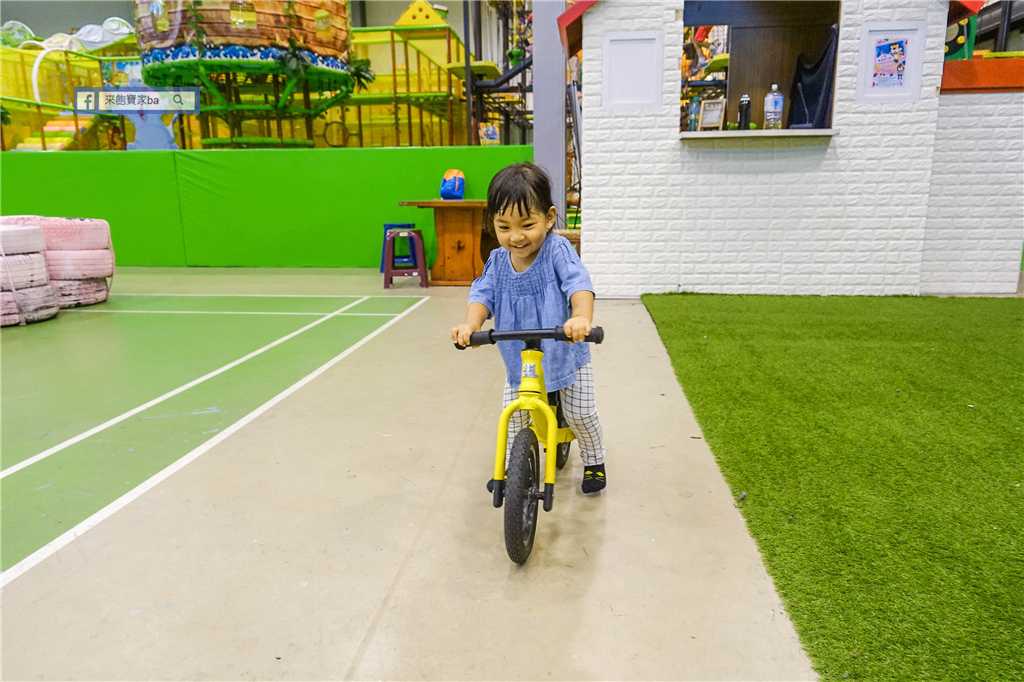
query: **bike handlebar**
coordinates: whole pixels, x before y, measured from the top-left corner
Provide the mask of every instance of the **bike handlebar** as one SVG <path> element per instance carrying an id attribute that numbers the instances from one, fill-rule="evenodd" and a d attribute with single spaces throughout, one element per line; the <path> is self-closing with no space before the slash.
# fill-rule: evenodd
<path id="1" fill-rule="evenodd" d="M 551 339 L 558 341 L 569 341 L 562 326 L 551 329 L 543 329 L 502 331 L 490 330 L 472 333 L 470 337 L 470 346 L 488 345 L 503 341 L 519 340 L 523 341 Z M 602 327 L 592 327 L 591 333 L 584 338 L 583 342 L 598 343 L 603 341 L 604 333 Z M 468 348 L 455 342 L 455 347 L 460 350 Z"/>

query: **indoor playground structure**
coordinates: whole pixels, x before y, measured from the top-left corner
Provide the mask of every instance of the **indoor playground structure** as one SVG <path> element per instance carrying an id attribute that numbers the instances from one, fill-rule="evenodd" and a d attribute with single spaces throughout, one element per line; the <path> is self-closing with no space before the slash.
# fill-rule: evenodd
<path id="1" fill-rule="evenodd" d="M 353 29 L 353 51 L 359 58 L 368 60 L 376 78 L 365 91 L 354 95 L 326 126 L 333 130 L 329 142 L 333 146 L 377 147 L 382 146 L 449 146 L 466 143 L 465 110 L 458 102 L 464 95 L 464 82 L 448 65 L 464 61 L 465 45 L 440 12 L 423 0 L 415 0 L 392 26 Z"/>
<path id="2" fill-rule="evenodd" d="M 352 28 L 345 1 L 305 0 L 250 2 L 233 0 L 135 0 L 134 23 L 117 17 L 43 40 L 18 21 L 3 24 L 0 61 L 2 65 L 4 121 L 2 145 L 3 151 L 124 150 L 136 136 L 133 117 L 78 114 L 72 106 L 75 87 L 116 87 L 127 85 L 201 88 L 200 114 L 162 118 L 171 149 L 443 146 L 498 143 L 514 125 L 524 133 L 533 124 L 529 101 L 530 15 L 525 1 L 498 4 L 506 53 L 503 67 L 468 55 L 466 44 L 447 21 L 445 8 L 414 0 L 392 26 Z M 467 125 L 466 92 L 470 92 L 476 126 Z M 467 89 L 467 63 L 473 83 Z"/>
<path id="3" fill-rule="evenodd" d="M 361 76 L 353 74 L 349 58 L 349 20 L 346 2 L 328 1 L 215 2 L 193 3 L 136 0 L 136 22 L 145 84 L 160 87 L 200 86 L 202 94 L 198 145 L 191 116 L 178 119 L 182 148 L 255 147 L 315 147 L 313 121 L 349 97 Z"/>
<path id="4" fill-rule="evenodd" d="M 367 60 L 377 79 L 363 92 L 355 93 L 328 124 L 328 131 L 334 125 L 344 138 L 338 141 L 336 132 L 328 142 L 334 146 L 443 146 L 471 144 L 499 144 L 499 130 L 508 130 L 513 125 L 525 130 L 532 125 L 532 113 L 528 110 L 526 96 L 532 89 L 526 77 L 532 60 L 526 55 L 529 37 L 529 16 L 526 3 L 521 0 L 493 4 L 499 15 L 506 46 L 505 72 L 495 63 L 476 59 L 467 46 L 447 21 L 446 11 L 423 0 L 414 0 L 392 26 L 353 29 L 353 52 L 359 58 Z M 475 128 L 466 125 L 466 94 L 473 100 Z M 466 79 L 467 60 L 472 81 L 468 87 Z"/>
<path id="5" fill-rule="evenodd" d="M 0 30 L 0 81 L 3 85 L 0 103 L 3 107 L 2 150 L 53 151 L 65 149 L 93 149 L 110 148 L 109 138 L 123 139 L 123 129 L 115 117 L 96 117 L 76 114 L 72 105 L 74 88 L 127 84 L 130 78 L 139 73 L 138 49 L 132 25 L 124 19 L 113 17 L 98 25 L 83 26 L 72 35 L 59 33 L 45 39 L 35 36 L 29 27 L 14 21 L 6 22 Z"/>

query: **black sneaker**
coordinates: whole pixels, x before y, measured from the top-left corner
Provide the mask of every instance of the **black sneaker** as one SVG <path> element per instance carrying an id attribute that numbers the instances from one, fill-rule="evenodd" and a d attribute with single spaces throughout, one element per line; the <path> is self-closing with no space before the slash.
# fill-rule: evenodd
<path id="1" fill-rule="evenodd" d="M 495 479 L 491 478 L 487 483 L 487 491 L 493 494 Z"/>
<path id="2" fill-rule="evenodd" d="M 597 465 L 588 465 L 584 467 L 584 476 L 582 484 L 582 489 L 583 493 L 592 493 L 600 491 L 606 487 L 606 477 L 604 463 Z"/>

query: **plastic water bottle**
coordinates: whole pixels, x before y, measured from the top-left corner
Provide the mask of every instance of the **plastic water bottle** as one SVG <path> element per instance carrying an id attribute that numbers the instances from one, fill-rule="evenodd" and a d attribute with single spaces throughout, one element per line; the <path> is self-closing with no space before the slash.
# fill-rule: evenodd
<path id="1" fill-rule="evenodd" d="M 688 125 L 689 131 L 697 131 L 698 129 L 699 115 L 700 105 L 697 97 L 693 97 L 689 105 Z"/>
<path id="2" fill-rule="evenodd" d="M 765 96 L 764 105 L 764 129 L 780 129 L 783 127 L 782 120 L 784 101 L 784 97 L 778 90 L 778 84 L 772 84 L 772 90 Z"/>

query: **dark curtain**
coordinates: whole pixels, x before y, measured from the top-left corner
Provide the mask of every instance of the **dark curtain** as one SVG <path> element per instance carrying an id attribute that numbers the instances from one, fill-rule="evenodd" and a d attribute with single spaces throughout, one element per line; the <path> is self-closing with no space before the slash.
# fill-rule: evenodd
<path id="1" fill-rule="evenodd" d="M 796 72 L 790 94 L 790 104 L 787 128 L 826 128 L 830 127 L 835 75 L 836 56 L 838 41 L 838 23 L 831 26 L 829 42 L 815 63 L 808 63 L 801 54 L 797 61 Z"/>

